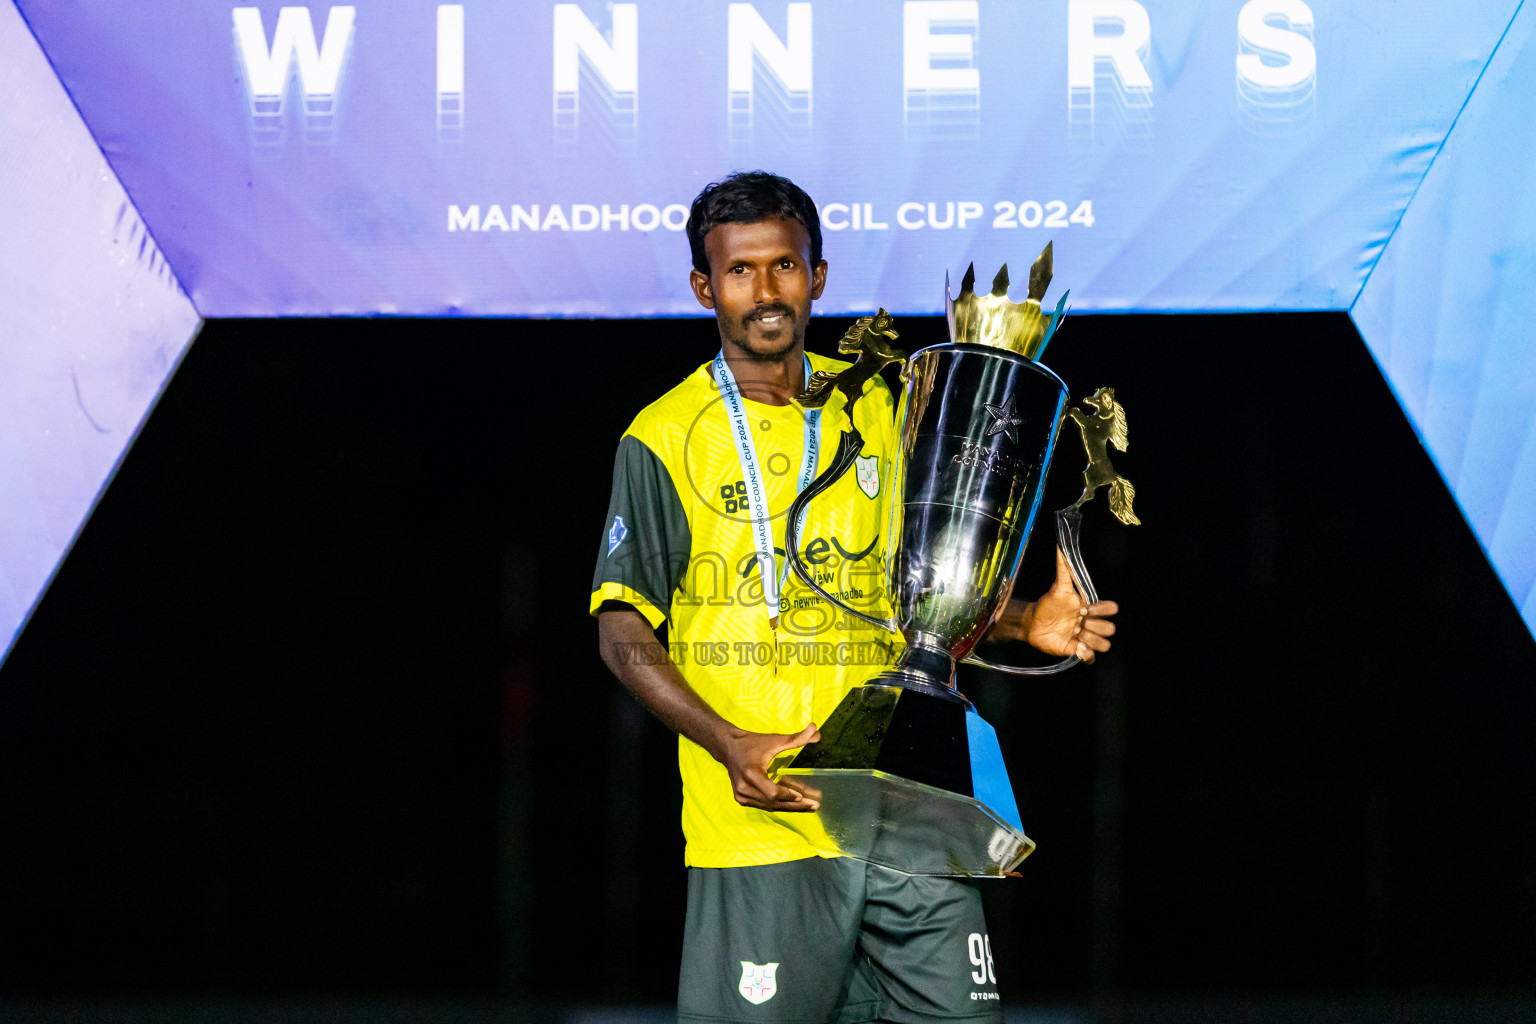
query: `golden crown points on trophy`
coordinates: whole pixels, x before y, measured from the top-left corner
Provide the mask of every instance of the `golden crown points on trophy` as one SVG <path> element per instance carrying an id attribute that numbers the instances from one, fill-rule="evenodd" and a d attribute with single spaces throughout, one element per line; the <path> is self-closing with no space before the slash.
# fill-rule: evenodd
<path id="1" fill-rule="evenodd" d="M 1006 262 L 999 270 L 987 295 L 976 295 L 974 264 L 970 265 L 962 279 L 960 295 L 951 297 L 949 281 L 946 274 L 946 308 L 949 316 L 951 341 L 959 343 L 978 344 L 1014 352 L 1032 360 L 1038 360 L 1065 316 L 1067 293 L 1062 295 L 1054 311 L 1048 315 L 1042 310 L 1041 303 L 1052 279 L 1053 245 L 1049 242 L 1031 266 L 1027 296 L 1023 302 L 1015 303 L 1008 299 L 1009 276 Z"/>

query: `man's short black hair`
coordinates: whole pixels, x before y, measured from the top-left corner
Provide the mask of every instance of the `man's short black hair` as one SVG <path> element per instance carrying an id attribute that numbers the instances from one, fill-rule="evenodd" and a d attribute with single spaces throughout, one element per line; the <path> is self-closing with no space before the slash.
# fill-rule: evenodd
<path id="1" fill-rule="evenodd" d="M 797 220 L 806 228 L 810 238 L 810 260 L 813 268 L 822 260 L 822 238 L 819 217 L 815 204 L 804 191 L 787 178 L 765 171 L 745 171 L 735 173 L 705 187 L 693 201 L 686 229 L 695 269 L 707 275 L 709 267 L 704 244 L 704 236 L 717 225 L 728 223 L 754 223 L 775 219 Z"/>

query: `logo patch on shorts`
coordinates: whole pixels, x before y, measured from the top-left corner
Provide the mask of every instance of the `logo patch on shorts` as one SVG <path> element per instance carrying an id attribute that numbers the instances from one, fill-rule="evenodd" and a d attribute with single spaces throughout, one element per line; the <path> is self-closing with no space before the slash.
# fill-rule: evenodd
<path id="1" fill-rule="evenodd" d="M 612 555 L 627 536 L 628 532 L 621 515 L 616 515 L 610 528 L 609 537 L 608 554 Z"/>
<path id="2" fill-rule="evenodd" d="M 747 961 L 740 961 L 742 968 L 742 975 L 739 987 L 740 994 L 750 1003 L 760 1004 L 772 998 L 776 992 L 776 970 L 780 963 L 757 964 Z"/>

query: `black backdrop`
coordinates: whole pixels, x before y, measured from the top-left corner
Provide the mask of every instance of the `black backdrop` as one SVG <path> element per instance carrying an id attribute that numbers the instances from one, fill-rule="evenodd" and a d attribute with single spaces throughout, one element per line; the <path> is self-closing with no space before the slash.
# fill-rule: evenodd
<path id="1" fill-rule="evenodd" d="M 585 608 L 617 438 L 636 411 L 714 353 L 713 322 L 705 321 L 210 321 L 0 673 L 0 999 L 406 998 L 663 1004 L 673 995 L 684 897 L 674 742 L 605 676 Z M 964 670 L 960 682 L 1001 734 L 1027 828 L 1041 845 L 1019 879 L 986 885 L 990 924 L 1005 999 L 1014 1004 L 1112 999 L 1528 994 L 1536 969 L 1536 648 L 1345 316 L 1073 317 L 1047 356 L 1077 394 L 1111 383 L 1128 410 L 1132 447 L 1116 463 L 1137 485 L 1141 528 L 1121 528 L 1090 507 L 1085 553 L 1103 592 L 1124 605 L 1116 651 L 1099 666 L 1029 683 Z M 942 339 L 942 320 L 906 319 L 899 326 L 909 350 Z M 1048 508 L 1075 494 L 1071 454 L 1060 462 Z M 846 321 L 815 321 L 811 347 L 830 352 Z M 1048 544 L 1032 549 L 1025 590 L 1044 585 Z"/>

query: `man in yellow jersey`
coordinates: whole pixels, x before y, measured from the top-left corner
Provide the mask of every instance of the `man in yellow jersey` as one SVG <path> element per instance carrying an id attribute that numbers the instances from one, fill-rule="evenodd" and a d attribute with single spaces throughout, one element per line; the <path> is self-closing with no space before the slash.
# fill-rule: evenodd
<path id="1" fill-rule="evenodd" d="M 824 858 L 775 815 L 815 810 L 815 800 L 766 776 L 773 755 L 808 743 L 845 693 L 891 661 L 890 645 L 868 627 L 830 609 L 785 568 L 785 510 L 831 459 L 845 418 L 845 398 L 837 393 L 818 414 L 794 402 L 810 371 L 842 369 L 846 363 L 803 352 L 806 321 L 827 280 L 818 212 L 805 192 L 777 174 L 737 173 L 701 191 L 688 218 L 694 294 L 716 316 L 722 351 L 642 412 L 621 438 L 591 598 L 603 661 L 646 708 L 678 734 L 689 891 L 678 1014 L 685 1021 L 819 1022 L 1000 1020 L 1001 1013 L 979 893 L 966 881 L 903 874 L 844 858 Z M 895 437 L 893 397 L 878 376 L 866 384 L 853 416 L 865 442 L 859 466 L 814 503 L 801 530 L 802 555 L 827 590 L 882 616 L 881 558 Z M 1038 602 L 1013 602 L 997 630 L 1054 654 L 1076 653 L 1087 662 L 1109 647 L 1114 602 L 1083 607 L 1058 556 L 1058 580 Z M 665 621 L 669 644 L 661 646 L 654 631 Z"/>

